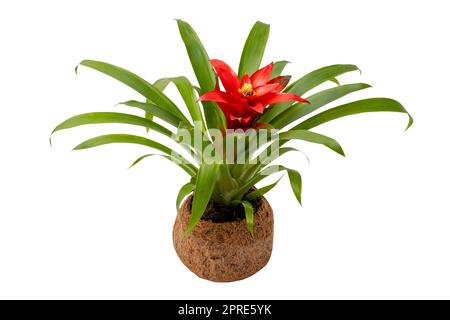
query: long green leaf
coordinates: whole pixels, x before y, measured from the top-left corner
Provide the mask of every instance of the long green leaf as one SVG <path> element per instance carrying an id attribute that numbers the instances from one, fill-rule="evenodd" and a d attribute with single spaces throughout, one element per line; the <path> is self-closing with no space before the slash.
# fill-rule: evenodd
<path id="1" fill-rule="evenodd" d="M 154 120 L 154 114 L 153 114 L 149 112 L 145 111 L 144 117 L 149 120 L 152 121 Z M 146 102 L 149 104 L 151 104 L 151 100 L 147 99 L 146 98 Z M 146 129 L 147 134 L 150 130 L 150 129 L 148 126 Z M 178 118 L 177 119 L 178 121 Z"/>
<path id="2" fill-rule="evenodd" d="M 372 87 L 370 85 L 363 83 L 356 83 L 354 84 L 348 84 L 327 89 L 319 92 L 307 98 L 310 103 L 297 103 L 293 105 L 273 119 L 270 123 L 274 128 L 280 129 L 302 117 L 303 117 L 327 104 L 353 92 Z"/>
<path id="3" fill-rule="evenodd" d="M 274 188 L 281 179 L 281 178 L 275 182 L 271 184 L 257 189 L 246 195 L 245 198 L 247 201 L 251 201 L 256 199 L 262 196 Z"/>
<path id="4" fill-rule="evenodd" d="M 345 73 L 358 70 L 360 69 L 355 65 L 349 64 L 338 64 L 324 67 L 313 71 L 307 74 L 298 80 L 292 83 L 287 87 L 286 92 L 294 93 L 298 95 L 302 95 L 306 93 L 310 90 L 323 83 L 327 81 L 334 81 L 336 77 Z"/>
<path id="5" fill-rule="evenodd" d="M 289 64 L 289 62 L 284 60 L 280 61 L 275 62 L 273 67 L 271 76 L 270 78 L 272 79 L 278 76 L 280 76 L 284 69 L 287 64 Z"/>
<path id="6" fill-rule="evenodd" d="M 127 134 L 109 134 L 95 137 L 87 140 L 81 143 L 74 148 L 74 150 L 79 150 L 86 149 L 103 145 L 113 143 L 126 143 L 137 144 L 147 146 L 158 150 L 170 155 L 173 151 L 169 148 L 155 141 L 139 136 Z"/>
<path id="7" fill-rule="evenodd" d="M 193 191 L 195 190 L 195 184 L 194 184 L 190 182 L 188 183 L 187 183 L 181 187 L 177 196 L 176 203 L 176 209 L 178 210 L 184 198 Z"/>
<path id="8" fill-rule="evenodd" d="M 203 107 L 205 118 L 206 123 L 208 128 L 211 129 L 217 129 L 223 131 L 227 130 L 226 129 L 226 119 L 224 114 L 220 108 L 218 107 L 217 103 L 209 101 L 202 101 L 201 103 Z"/>
<path id="9" fill-rule="evenodd" d="M 321 144 L 327 147 L 343 156 L 345 156 L 343 149 L 337 141 L 327 136 L 306 130 L 288 130 L 290 131 L 283 132 L 279 134 L 279 138 L 281 141 L 286 140 L 291 140 L 293 139 L 302 140 L 314 143 Z"/>
<path id="10" fill-rule="evenodd" d="M 129 168 L 130 168 L 136 165 L 143 160 L 148 157 L 155 156 L 160 156 L 174 163 L 184 170 L 184 171 L 192 177 L 196 175 L 197 171 L 197 168 L 191 164 L 182 162 L 182 159 L 178 159 L 177 157 L 171 155 L 153 154 L 146 154 L 140 157 L 131 164 Z"/>
<path id="11" fill-rule="evenodd" d="M 270 30 L 270 26 L 259 21 L 257 21 L 252 28 L 248 36 L 243 49 L 241 56 L 239 67 L 238 75 L 241 79 L 244 73 L 250 75 L 259 69 L 262 60 L 266 45 L 269 35 Z"/>
<path id="12" fill-rule="evenodd" d="M 241 180 L 241 186 L 235 190 L 230 194 L 233 199 L 242 199 L 249 191 L 253 187 L 259 182 L 269 176 L 275 173 L 286 170 L 286 168 L 282 166 L 277 165 L 269 166 L 255 174 L 252 174 L 250 178 L 246 180 Z"/>
<path id="13" fill-rule="evenodd" d="M 263 153 L 258 156 L 258 165 L 266 165 L 272 162 L 288 152 L 295 151 L 300 152 L 300 151 L 294 148 L 290 147 L 281 147 L 279 146 L 275 151 L 275 153 L 272 153 L 269 145 L 266 150 L 265 154 Z M 305 155 L 308 161 L 309 161 L 308 157 Z"/>
<path id="14" fill-rule="evenodd" d="M 200 167 L 198 173 L 196 177 L 196 181 L 195 192 L 192 205 L 191 213 L 188 225 L 185 234 L 189 234 L 197 224 L 200 220 L 211 198 L 211 196 L 214 190 L 214 186 L 216 182 L 219 165 L 215 163 L 209 164 L 204 162 Z"/>
<path id="15" fill-rule="evenodd" d="M 188 79 L 183 76 L 171 78 L 170 79 L 176 86 L 180 93 L 188 109 L 190 115 L 194 123 L 199 125 L 202 132 L 204 131 L 204 124 L 202 115 L 199 104 L 198 105 L 197 99 L 194 88 Z"/>
<path id="16" fill-rule="evenodd" d="M 188 23 L 178 19 L 177 22 L 180 34 L 184 43 L 195 74 L 201 89 L 202 89 L 202 93 L 210 91 L 214 89 L 216 82 L 215 75 L 211 65 L 209 62 L 209 58 L 207 53 L 205 49 L 198 36 L 194 30 Z"/>
<path id="17" fill-rule="evenodd" d="M 95 147 L 108 144 L 115 143 L 124 143 L 137 144 L 147 146 L 160 151 L 166 154 L 177 158 L 183 163 L 192 165 L 194 167 L 188 160 L 178 153 L 170 148 L 157 142 L 156 141 L 139 136 L 127 134 L 109 134 L 95 137 L 87 140 L 81 143 L 74 148 L 74 150 L 81 150 Z"/>
<path id="18" fill-rule="evenodd" d="M 167 86 L 169 82 L 167 79 L 163 78 L 161 79 L 159 79 L 155 82 L 154 82 L 153 86 L 162 92 L 164 91 Z M 150 119 L 148 120 L 153 120 L 153 118 L 154 114 L 146 111 L 145 114 L 145 118 Z M 147 99 L 146 101 L 147 103 L 151 103 L 153 102 L 149 99 Z M 146 128 L 147 133 L 148 133 L 150 128 Z"/>
<path id="19" fill-rule="evenodd" d="M 144 103 L 136 101 L 129 101 L 122 103 L 123 105 L 134 107 L 145 110 L 146 114 L 150 114 L 154 115 L 167 122 L 177 127 L 177 135 L 173 134 L 170 137 L 182 146 L 186 150 L 190 153 L 192 152 L 192 148 L 195 147 L 195 142 L 193 138 L 190 139 L 190 144 L 188 145 L 184 143 L 178 139 L 178 133 L 180 129 L 186 130 L 184 129 L 190 130 L 187 132 L 193 132 L 193 128 L 189 123 L 189 127 L 185 127 L 186 123 L 182 122 L 177 118 L 170 113 L 166 111 L 151 103 Z"/>
<path id="20" fill-rule="evenodd" d="M 276 145 L 269 145 L 256 157 L 257 163 L 252 164 L 252 163 L 238 165 L 242 167 L 237 169 L 234 173 L 233 171 L 234 176 L 236 176 L 239 181 L 245 181 L 249 179 L 265 166 L 269 164 L 286 153 L 292 151 L 298 151 L 297 149 L 289 147 L 285 147 L 281 148 L 278 144 L 278 148 Z"/>
<path id="21" fill-rule="evenodd" d="M 282 147 L 280 146 L 289 140 L 285 140 L 280 143 L 277 149 L 272 150 L 270 146 L 266 148 L 265 154 L 263 153 L 258 156 L 258 163 L 254 164 L 247 164 L 242 173 L 239 180 L 242 184 L 251 179 L 262 169 L 268 165 L 272 162 L 288 152 L 294 151 L 302 153 L 305 157 L 309 164 L 309 159 L 306 154 L 294 148 L 290 147 Z"/>
<path id="22" fill-rule="evenodd" d="M 84 60 L 79 64 L 93 69 L 103 73 L 123 83 L 132 88 L 157 105 L 178 117 L 182 121 L 189 123 L 187 119 L 174 103 L 156 87 L 149 83 L 145 80 L 133 73 L 120 67 L 108 63 L 91 60 Z"/>
<path id="23" fill-rule="evenodd" d="M 167 136 L 171 138 L 173 133 L 169 130 L 158 124 L 152 121 L 145 118 L 133 115 L 123 113 L 109 112 L 94 112 L 90 113 L 87 113 L 74 116 L 68 119 L 56 126 L 52 133 L 60 130 L 67 129 L 83 125 L 93 124 L 108 123 L 115 123 L 136 125 L 150 128 Z"/>
<path id="24" fill-rule="evenodd" d="M 325 111 L 314 116 L 302 122 L 294 127 L 295 130 L 299 129 L 308 130 L 326 122 L 343 117 L 356 114 L 370 112 L 398 112 L 407 114 L 409 118 L 408 124 L 406 128 L 407 130 L 413 123 L 413 118 L 401 104 L 395 100 L 387 98 L 372 98 L 368 99 L 360 100 L 342 105 Z"/>
<path id="25" fill-rule="evenodd" d="M 214 90 L 216 82 L 215 74 L 209 61 L 209 57 L 197 34 L 189 24 L 181 20 L 177 20 L 179 31 L 186 48 L 189 58 L 201 90 L 201 94 Z M 222 130 L 226 128 L 225 116 L 216 103 L 210 102 L 203 102 L 206 123 L 209 128 L 216 128 Z"/>
<path id="26" fill-rule="evenodd" d="M 124 102 L 119 104 L 123 105 L 136 108 L 143 110 L 149 115 L 157 117 L 178 128 L 181 124 L 182 122 L 175 116 L 172 113 L 168 112 L 154 104 L 148 102 L 146 103 L 133 100 L 132 100 Z"/>
<path id="27" fill-rule="evenodd" d="M 166 88 L 170 82 L 170 79 L 166 78 L 161 78 L 159 79 L 153 83 L 153 86 L 159 90 L 159 91 L 163 92 Z"/>
<path id="28" fill-rule="evenodd" d="M 244 192 L 244 194 L 251 188 L 253 187 L 259 182 L 271 175 L 277 173 L 281 171 L 286 171 L 285 167 L 278 165 L 273 165 L 265 168 L 258 173 L 254 175 L 240 188 L 239 193 Z"/>
<path id="29" fill-rule="evenodd" d="M 203 119 L 199 103 L 198 105 L 196 94 L 195 96 L 195 91 L 194 87 L 186 77 L 180 76 L 181 77 L 176 77 L 159 79 L 160 82 L 166 85 L 166 84 L 171 82 L 174 83 L 187 107 L 193 121 L 199 124 L 202 131 L 203 131 L 204 127 Z"/>
<path id="30" fill-rule="evenodd" d="M 294 194 L 300 205 L 302 205 L 301 198 L 302 185 L 302 181 L 301 176 L 299 172 L 295 170 L 286 168 L 289 178 L 291 186 L 292 189 Z"/>
<path id="31" fill-rule="evenodd" d="M 236 190 L 234 194 L 237 199 L 244 196 L 247 192 L 259 182 L 273 174 L 277 173 L 281 171 L 286 171 L 288 174 L 292 190 L 293 190 L 294 194 L 301 205 L 301 198 L 302 182 L 300 174 L 296 171 L 285 167 L 280 165 L 273 165 L 267 167 L 254 176 L 245 183 L 237 190 Z"/>
<path id="32" fill-rule="evenodd" d="M 241 203 L 244 209 L 246 220 L 248 232 L 249 231 L 253 237 L 254 235 L 254 209 L 251 203 L 247 201 L 243 200 Z"/>
<path id="33" fill-rule="evenodd" d="M 307 74 L 287 87 L 285 92 L 292 93 L 302 96 L 310 90 L 323 83 L 335 79 L 335 77 L 348 72 L 359 70 L 357 66 L 353 65 L 340 64 L 338 65 L 332 65 L 315 70 Z M 270 123 L 272 119 L 288 109 L 293 103 L 291 102 L 287 102 L 283 103 L 280 103 L 270 106 L 260 118 L 261 121 Z"/>
<path id="34" fill-rule="evenodd" d="M 281 147 L 281 145 L 288 141 L 282 141 L 278 147 L 278 148 L 272 151 L 271 147 L 269 145 L 265 151 L 265 155 L 263 152 L 258 158 L 258 163 L 256 164 L 250 165 L 247 169 L 242 175 L 244 181 L 249 179 L 263 168 L 283 155 L 288 152 L 294 151 L 302 153 L 306 158 L 309 164 L 309 159 L 307 155 L 300 151 L 294 148 L 290 147 Z"/>

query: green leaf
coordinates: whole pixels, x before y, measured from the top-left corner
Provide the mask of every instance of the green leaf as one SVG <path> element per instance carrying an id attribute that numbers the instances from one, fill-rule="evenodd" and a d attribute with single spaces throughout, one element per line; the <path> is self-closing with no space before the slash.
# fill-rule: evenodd
<path id="1" fill-rule="evenodd" d="M 178 128 L 182 122 L 175 116 L 171 113 L 166 111 L 158 106 L 152 103 L 148 102 L 146 103 L 133 100 L 124 102 L 119 104 L 123 105 L 140 109 L 146 111 L 146 119 L 148 115 L 157 117 Z"/>
<path id="2" fill-rule="evenodd" d="M 203 132 L 204 126 L 203 119 L 199 103 L 198 105 L 196 94 L 195 96 L 195 91 L 194 87 L 186 77 L 182 76 L 179 77 L 165 78 L 158 80 L 165 85 L 170 82 L 174 83 L 187 107 L 193 121 L 200 124 L 200 128 Z"/>
<path id="3" fill-rule="evenodd" d="M 369 112 L 398 112 L 407 114 L 409 118 L 408 124 L 406 128 L 407 130 L 413 123 L 413 119 L 411 116 L 401 104 L 395 100 L 387 98 L 370 98 L 349 103 L 327 110 L 312 117 L 302 122 L 294 127 L 295 130 L 300 129 L 307 130 L 329 121 L 350 115 Z"/>
<path id="4" fill-rule="evenodd" d="M 193 191 L 195 190 L 195 186 L 193 183 L 189 182 L 181 187 L 177 196 L 176 203 L 176 209 L 178 210 L 184 198 Z"/>
<path id="5" fill-rule="evenodd" d="M 300 173 L 295 170 L 286 168 L 289 178 L 291 186 L 292 189 L 294 194 L 300 205 L 302 205 L 301 198 L 302 185 L 302 181 Z"/>
<path id="6" fill-rule="evenodd" d="M 265 155 L 261 153 L 258 157 L 258 163 L 253 165 L 253 166 L 257 166 L 258 170 L 265 166 L 269 164 L 283 155 L 288 152 L 294 151 L 303 153 L 302 152 L 294 148 L 290 147 L 282 147 L 279 144 L 278 149 L 273 150 L 276 152 L 272 153 L 271 146 L 268 146 L 265 151 Z M 309 163 L 309 159 L 305 154 L 305 156 Z"/>
<path id="7" fill-rule="evenodd" d="M 279 61 L 275 62 L 273 67 L 272 72 L 270 79 L 272 79 L 278 76 L 280 76 L 284 69 L 287 64 L 289 64 L 289 62 L 288 61 L 282 60 L 283 61 Z"/>
<path id="8" fill-rule="evenodd" d="M 269 185 L 259 188 L 254 191 L 251 192 L 245 196 L 245 199 L 249 201 L 251 201 L 259 198 L 274 188 L 281 179 L 280 177 L 277 181 Z"/>
<path id="9" fill-rule="evenodd" d="M 290 131 L 283 132 L 279 134 L 279 138 L 281 141 L 285 140 L 289 140 L 293 139 L 302 140 L 314 143 L 321 144 L 327 147 L 343 156 L 345 156 L 343 149 L 337 141 L 327 136 L 306 130 L 288 130 Z"/>
<path id="10" fill-rule="evenodd" d="M 258 173 L 250 175 L 250 178 L 246 179 L 241 179 L 241 186 L 230 193 L 230 198 L 235 199 L 242 199 L 249 191 L 252 188 L 259 182 L 269 176 L 273 174 L 287 169 L 283 167 L 278 165 L 272 165 L 274 166 L 269 166 L 262 170 Z"/>
<path id="11" fill-rule="evenodd" d="M 202 90 L 197 86 L 194 85 L 193 87 L 195 91 L 196 91 L 198 95 L 201 95 L 202 94 Z"/>
<path id="12" fill-rule="evenodd" d="M 241 191 L 243 191 L 247 192 L 250 188 L 254 187 L 257 183 L 261 181 L 267 177 L 273 174 L 277 173 L 281 171 L 285 171 L 287 169 L 286 168 L 280 165 L 273 165 L 265 168 L 251 178 L 241 187 Z"/>
<path id="13" fill-rule="evenodd" d="M 239 181 L 245 181 L 249 179 L 262 168 L 275 160 L 280 157 L 284 154 L 291 151 L 298 151 L 297 149 L 289 147 L 281 147 L 281 144 L 277 145 L 269 144 L 262 152 L 257 155 L 256 159 L 257 163 L 236 164 L 237 168 L 234 168 L 233 175 L 237 177 Z"/>
<path id="14" fill-rule="evenodd" d="M 235 191 L 234 196 L 236 199 L 240 199 L 242 197 L 253 187 L 259 182 L 273 174 L 277 173 L 281 171 L 286 171 L 288 174 L 292 190 L 293 190 L 294 194 L 301 205 L 301 198 L 302 182 L 300 174 L 296 171 L 285 167 L 280 165 L 272 165 L 274 166 L 269 166 L 264 169 L 250 179 L 239 188 Z"/>
<path id="15" fill-rule="evenodd" d="M 327 81 L 335 81 L 337 76 L 341 75 L 348 72 L 359 70 L 359 69 L 356 65 L 346 64 L 338 64 L 324 67 L 313 71 L 307 74 L 298 80 L 292 83 L 287 87 L 286 92 L 293 93 L 298 95 L 302 95 L 306 93 L 310 90 L 323 83 Z"/>
<path id="16" fill-rule="evenodd" d="M 333 65 L 324 67 L 311 72 L 307 74 L 298 80 L 294 82 L 286 88 L 285 92 L 292 93 L 302 96 L 310 90 L 323 83 L 327 81 L 332 81 L 338 76 L 345 73 L 357 70 L 359 70 L 357 66 L 353 65 Z M 294 102 L 286 102 L 284 103 L 280 103 L 270 106 L 260 118 L 260 121 L 266 122 L 270 123 L 272 119 L 288 109 Z"/>
<path id="17" fill-rule="evenodd" d="M 266 154 L 258 156 L 258 163 L 254 164 L 247 164 L 243 171 L 239 180 L 242 184 L 251 179 L 263 168 L 270 164 L 272 162 L 288 152 L 294 151 L 302 153 L 305 157 L 309 164 L 309 159 L 306 154 L 294 148 L 290 147 L 281 147 L 281 145 L 289 141 L 286 140 L 280 143 L 277 149 L 273 150 L 269 146 L 266 150 Z M 276 167 L 275 165 L 271 167 Z"/>
<path id="18" fill-rule="evenodd" d="M 123 113 L 107 112 L 93 112 L 91 113 L 87 113 L 74 116 L 68 119 L 56 126 L 52 133 L 61 130 L 89 124 L 114 123 L 128 124 L 141 126 L 150 128 L 167 136 L 171 138 L 173 133 L 169 130 L 158 124 L 148 119 L 133 115 Z"/>
<path id="19" fill-rule="evenodd" d="M 170 79 L 176 86 L 180 93 L 187 107 L 192 119 L 195 124 L 200 124 L 200 128 L 203 133 L 204 127 L 203 119 L 199 104 L 198 104 L 196 95 L 195 94 L 194 88 L 188 79 L 183 76 L 171 78 Z"/>
<path id="20" fill-rule="evenodd" d="M 189 58 L 201 89 L 201 94 L 214 90 L 216 82 L 215 74 L 209 61 L 208 55 L 197 34 L 189 24 L 181 20 L 177 20 L 179 31 L 186 48 Z M 210 102 L 202 102 L 204 109 L 206 123 L 209 128 L 217 128 L 222 130 L 226 128 L 225 116 L 216 103 Z"/>
<path id="21" fill-rule="evenodd" d="M 349 84 L 335 87 L 321 91 L 307 98 L 310 103 L 297 103 L 293 105 L 273 119 L 270 123 L 274 128 L 280 129 L 302 117 L 303 117 L 325 105 L 353 92 L 372 87 L 370 85 L 363 83 L 356 83 L 354 84 Z"/>
<path id="22" fill-rule="evenodd" d="M 196 161 L 200 164 L 205 154 L 204 151 L 210 148 L 214 151 L 216 150 L 209 139 L 207 135 L 202 133 L 202 132 L 197 130 L 197 128 L 179 128 L 175 136 L 175 141 L 182 146 L 187 150 L 193 155 L 195 156 Z"/>
<path id="23" fill-rule="evenodd" d="M 207 126 L 210 129 L 216 129 L 224 131 L 226 130 L 226 119 L 224 114 L 222 111 L 215 102 L 207 101 L 202 101 L 201 103 L 203 107 L 204 111 L 205 119 Z"/>
<path id="24" fill-rule="evenodd" d="M 103 145 L 113 143 L 128 143 L 144 145 L 161 151 L 167 154 L 171 154 L 173 151 L 169 148 L 157 142 L 143 137 L 127 134 L 109 134 L 95 137 L 87 140 L 81 143 L 74 148 L 74 150 L 79 150 L 86 149 Z"/>
<path id="25" fill-rule="evenodd" d="M 169 83 L 169 81 L 165 78 L 163 78 L 158 80 L 152 85 L 156 88 L 162 92 L 163 92 Z M 146 119 L 153 120 L 153 116 L 155 116 L 151 113 L 146 111 L 145 113 L 145 117 Z M 147 103 L 151 103 L 153 102 L 149 99 L 147 99 L 146 101 Z M 146 128 L 147 133 L 148 133 L 150 128 Z"/>
<path id="26" fill-rule="evenodd" d="M 144 117 L 149 120 L 152 121 L 154 120 L 154 114 L 153 114 L 149 112 L 145 111 Z M 147 103 L 150 104 L 151 104 L 151 101 L 148 99 L 146 99 Z M 150 129 L 148 126 L 146 129 L 147 134 L 148 133 Z M 177 120 L 179 119 L 175 117 Z M 125 102 L 124 105 L 126 105 Z"/>
<path id="27" fill-rule="evenodd" d="M 170 79 L 168 78 L 161 78 L 154 82 L 153 86 L 159 90 L 159 91 L 163 92 L 166 88 L 170 82 Z"/>
<path id="28" fill-rule="evenodd" d="M 147 154 L 140 157 L 131 164 L 129 168 L 130 168 L 136 165 L 144 159 L 151 156 L 160 156 L 174 163 L 184 170 L 184 171 L 192 177 L 196 175 L 197 173 L 197 168 L 193 165 L 188 163 L 184 163 L 181 159 L 179 159 L 176 157 L 171 155 L 151 154 Z"/>
<path id="29" fill-rule="evenodd" d="M 79 64 L 88 67 L 103 73 L 125 84 L 138 92 L 157 105 L 176 116 L 182 121 L 188 123 L 190 123 L 183 114 L 173 102 L 156 87 L 149 83 L 145 80 L 133 73 L 129 71 L 114 65 L 103 62 L 91 60 L 84 60 Z"/>
<path id="30" fill-rule="evenodd" d="M 246 41 L 242 52 L 240 61 L 238 75 L 240 79 L 245 73 L 249 75 L 253 74 L 257 70 L 259 69 L 262 60 L 266 45 L 269 35 L 270 30 L 270 26 L 259 21 L 257 21 L 252 28 L 248 36 Z"/>
<path id="31" fill-rule="evenodd" d="M 329 81 L 334 83 L 339 86 L 340 84 L 339 80 L 336 78 L 330 78 Z"/>
<path id="32" fill-rule="evenodd" d="M 87 140 L 81 143 L 74 148 L 74 150 L 81 150 L 95 147 L 108 144 L 115 143 L 124 143 L 137 144 L 147 146 L 160 151 L 166 154 L 179 159 L 183 163 L 191 166 L 195 168 L 190 162 L 181 155 L 175 151 L 170 148 L 155 141 L 139 136 L 127 134 L 109 134 L 95 137 Z"/>
<path id="33" fill-rule="evenodd" d="M 249 231 L 253 237 L 254 235 L 254 209 L 251 203 L 247 201 L 243 200 L 241 203 L 244 209 L 246 220 L 248 232 Z"/>
<path id="34" fill-rule="evenodd" d="M 208 55 L 205 49 L 198 36 L 194 30 L 188 23 L 178 19 L 177 22 L 180 34 L 184 43 L 195 74 L 199 83 L 202 93 L 210 91 L 214 89 L 216 81 L 214 72 L 210 63 Z"/>
<path id="35" fill-rule="evenodd" d="M 209 164 L 204 162 L 200 167 L 197 175 L 196 180 L 195 192 L 192 205 L 191 213 L 188 225 L 185 234 L 189 234 L 197 224 L 200 220 L 207 206 L 213 192 L 217 177 L 217 172 L 220 165 L 215 163 Z"/>

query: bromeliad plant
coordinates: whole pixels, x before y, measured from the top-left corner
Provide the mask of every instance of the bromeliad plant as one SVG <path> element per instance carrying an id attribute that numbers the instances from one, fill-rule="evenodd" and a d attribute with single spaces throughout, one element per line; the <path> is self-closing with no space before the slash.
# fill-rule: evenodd
<path id="1" fill-rule="evenodd" d="M 286 171 L 295 197 L 301 202 L 302 179 L 299 172 L 290 168 L 269 164 L 281 155 L 296 149 L 284 145 L 291 140 L 302 140 L 323 145 L 344 156 L 342 148 L 336 140 L 310 130 L 326 122 L 346 116 L 360 113 L 386 111 L 406 113 L 409 118 L 408 128 L 414 122 L 400 102 L 386 98 L 371 98 L 343 104 L 318 113 L 305 120 L 300 119 L 351 93 L 371 87 L 364 83 L 340 84 L 336 77 L 358 69 L 355 65 L 341 64 L 327 66 L 313 71 L 288 85 L 290 77 L 281 75 L 287 61 L 277 61 L 259 69 L 269 33 L 269 25 L 258 22 L 252 28 L 243 49 L 237 75 L 224 61 L 210 59 L 198 36 L 188 23 L 177 19 L 178 27 L 199 85 L 195 86 L 185 77 L 162 78 L 152 84 L 131 72 L 108 63 L 84 59 L 80 65 L 97 70 L 131 87 L 144 97 L 143 101 L 128 101 L 121 104 L 146 111 L 144 116 L 115 112 L 96 112 L 77 115 L 59 124 L 53 132 L 82 125 L 105 123 L 120 123 L 140 126 L 168 137 L 178 146 L 178 151 L 147 137 L 128 134 L 111 134 L 94 137 L 76 146 L 75 151 L 112 143 L 128 143 L 144 145 L 159 151 L 161 156 L 175 163 L 190 176 L 190 180 L 180 188 L 176 202 L 178 207 L 187 194 L 194 193 L 189 221 L 186 232 L 191 232 L 201 219 L 210 202 L 232 208 L 243 207 L 249 232 L 253 232 L 253 201 L 272 189 L 279 181 L 257 189 L 255 185 L 273 173 Z M 250 145 L 254 139 L 258 140 L 260 132 L 268 129 L 272 132 L 264 153 L 258 156 L 256 150 L 251 150 Z M 172 82 L 178 90 L 187 108 L 187 115 L 162 91 Z M 217 143 L 217 135 L 244 140 L 244 148 L 231 150 L 223 143 Z M 301 98 L 317 86 L 329 81 L 335 82 L 336 86 Z M 193 139 L 180 139 L 180 131 L 188 132 L 191 137 L 201 133 L 201 144 L 194 143 Z M 134 165 L 153 154 L 146 154 L 135 160 Z M 244 162 L 236 163 L 237 155 L 244 154 Z M 190 158 L 181 154 L 187 150 Z M 213 151 L 206 156 L 204 150 Z M 230 157 L 230 151 L 236 152 Z M 219 78 L 223 88 L 219 84 Z"/>

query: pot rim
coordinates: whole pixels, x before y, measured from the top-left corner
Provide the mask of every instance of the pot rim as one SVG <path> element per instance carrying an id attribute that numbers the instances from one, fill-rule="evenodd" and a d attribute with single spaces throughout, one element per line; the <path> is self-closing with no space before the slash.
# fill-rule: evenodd
<path id="1" fill-rule="evenodd" d="M 244 218 L 228 221 L 214 221 L 210 219 L 203 219 L 203 215 L 200 221 L 200 222 L 207 223 L 217 224 L 238 223 L 243 221 L 245 222 L 246 220 L 244 216 Z M 260 196 L 260 197 L 256 199 L 260 199 L 260 204 L 257 209 L 254 206 L 254 216 L 257 216 L 261 212 L 262 202 L 266 202 L 269 203 L 267 199 L 263 196 Z M 192 191 L 183 201 L 183 202 L 188 201 L 190 202 L 189 205 L 190 206 L 192 202 L 194 194 Z M 189 208 L 189 217 L 191 214 L 191 208 Z M 179 211 L 180 210 L 182 206 L 180 205 Z"/>

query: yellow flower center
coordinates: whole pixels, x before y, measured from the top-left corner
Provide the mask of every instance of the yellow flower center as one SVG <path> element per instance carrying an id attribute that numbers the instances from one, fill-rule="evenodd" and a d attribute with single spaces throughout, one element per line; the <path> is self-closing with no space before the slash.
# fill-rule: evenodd
<path id="1" fill-rule="evenodd" d="M 253 89 L 253 86 L 249 83 L 244 83 L 240 89 L 238 89 L 239 93 L 243 95 L 244 97 L 248 97 L 254 95 L 255 93 Z"/>

